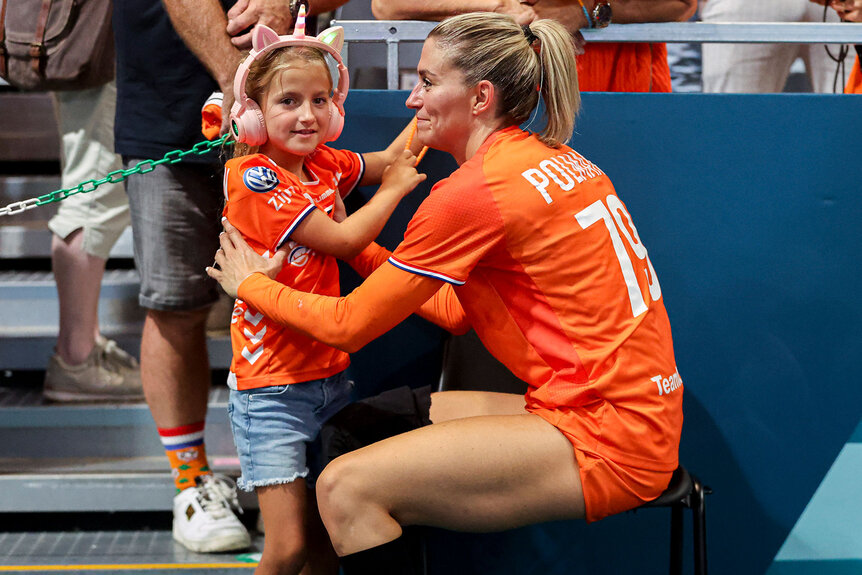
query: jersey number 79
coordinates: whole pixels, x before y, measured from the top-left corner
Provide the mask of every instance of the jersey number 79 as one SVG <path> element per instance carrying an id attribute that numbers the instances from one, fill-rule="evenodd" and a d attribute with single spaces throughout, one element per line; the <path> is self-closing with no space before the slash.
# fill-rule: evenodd
<path id="1" fill-rule="evenodd" d="M 636 257 L 641 261 L 645 261 L 646 266 L 641 268 L 646 277 L 652 301 L 657 301 L 661 296 L 661 290 L 658 279 L 645 247 L 640 240 L 637 230 L 622 202 L 615 195 L 609 194 L 604 201 L 598 200 L 574 216 L 584 230 L 599 221 L 603 221 L 609 233 L 627 288 L 633 315 L 635 318 L 648 310 L 640 288 L 633 263 L 623 243 L 621 234 L 625 237 Z M 623 221 L 625 217 L 626 226 Z"/>

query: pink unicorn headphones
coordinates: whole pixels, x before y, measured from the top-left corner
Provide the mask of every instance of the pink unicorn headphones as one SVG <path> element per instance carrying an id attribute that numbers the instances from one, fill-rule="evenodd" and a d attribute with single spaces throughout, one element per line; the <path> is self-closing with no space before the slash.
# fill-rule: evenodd
<path id="1" fill-rule="evenodd" d="M 237 141 L 253 146 L 260 146 L 268 140 L 263 114 L 258 104 L 247 96 L 245 88 L 250 66 L 255 61 L 271 51 L 282 47 L 303 46 L 316 48 L 332 56 L 337 64 L 338 79 L 330 105 L 330 121 L 329 128 L 322 141 L 329 142 L 336 140 L 342 132 L 345 114 L 343 104 L 349 89 L 349 76 L 339 52 L 343 44 L 344 35 L 342 26 L 332 27 L 325 30 L 316 37 L 305 36 L 305 8 L 303 4 L 300 8 L 296 21 L 293 35 L 278 36 L 276 32 L 264 25 L 256 25 L 252 33 L 252 49 L 249 55 L 240 65 L 235 76 L 234 87 L 235 101 L 231 110 L 231 129 Z"/>

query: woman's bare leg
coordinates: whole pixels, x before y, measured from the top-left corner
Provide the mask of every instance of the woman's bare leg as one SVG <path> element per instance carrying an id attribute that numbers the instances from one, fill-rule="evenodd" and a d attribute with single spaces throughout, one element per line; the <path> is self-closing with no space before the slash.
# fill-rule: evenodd
<path id="1" fill-rule="evenodd" d="M 393 541 L 401 535 L 401 525 L 421 524 L 466 531 L 493 531 L 549 520 L 584 517 L 584 498 L 572 445 L 561 432 L 539 417 L 532 414 L 470 417 L 428 426 L 387 439 L 338 458 L 325 469 L 317 484 L 319 512 L 340 557 Z"/>
<path id="2" fill-rule="evenodd" d="M 431 398 L 430 418 L 433 423 L 440 423 L 451 420 L 482 415 L 516 415 L 526 413 L 525 406 L 525 399 L 523 394 L 476 391 L 444 391 L 432 393 Z"/>

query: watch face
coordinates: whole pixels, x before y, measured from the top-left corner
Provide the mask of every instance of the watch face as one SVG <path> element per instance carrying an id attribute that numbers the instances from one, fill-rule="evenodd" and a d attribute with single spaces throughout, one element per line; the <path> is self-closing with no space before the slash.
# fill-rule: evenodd
<path id="1" fill-rule="evenodd" d="M 595 6 L 593 13 L 594 26 L 597 28 L 602 28 L 608 26 L 611 21 L 612 12 L 610 3 L 606 1 L 599 1 Z"/>

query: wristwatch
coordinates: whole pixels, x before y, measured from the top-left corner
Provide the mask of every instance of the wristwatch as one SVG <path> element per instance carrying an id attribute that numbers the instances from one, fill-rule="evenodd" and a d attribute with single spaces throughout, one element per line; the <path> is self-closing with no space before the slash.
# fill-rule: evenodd
<path id="1" fill-rule="evenodd" d="M 591 14 L 586 8 L 582 0 L 577 0 L 583 12 L 587 22 L 590 28 L 602 28 L 606 27 L 610 24 L 612 17 L 612 12 L 609 0 L 597 0 Z"/>
<path id="2" fill-rule="evenodd" d="M 592 28 L 602 28 L 606 27 L 611 23 L 612 17 L 612 11 L 610 3 L 608 0 L 597 0 L 593 10 L 590 22 Z"/>

